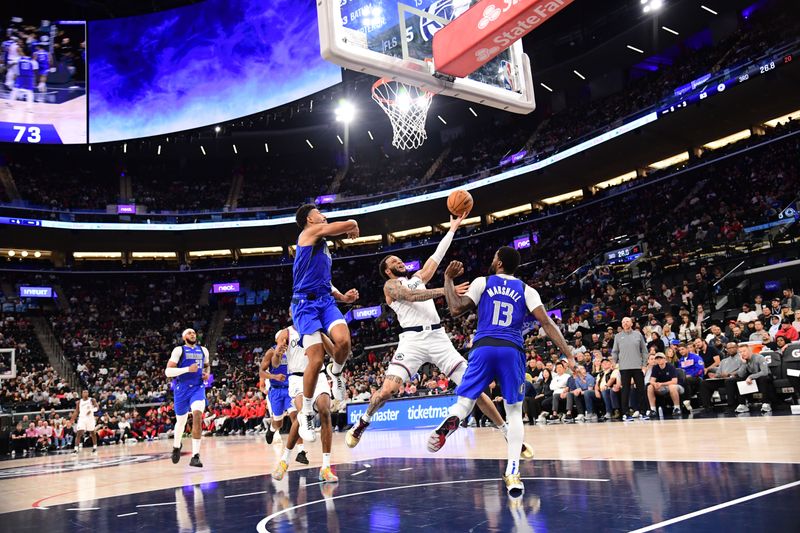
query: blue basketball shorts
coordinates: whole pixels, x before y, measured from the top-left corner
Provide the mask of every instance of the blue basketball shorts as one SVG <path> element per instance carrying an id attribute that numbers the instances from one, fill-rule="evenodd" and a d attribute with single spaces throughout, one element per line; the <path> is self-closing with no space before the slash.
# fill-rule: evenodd
<path id="1" fill-rule="evenodd" d="M 205 388 L 202 384 L 193 386 L 177 384 L 174 390 L 174 408 L 176 415 L 183 415 L 188 413 L 191 409 L 191 404 L 197 401 L 201 401 L 205 402 Z"/>
<path id="2" fill-rule="evenodd" d="M 292 402 L 288 390 L 288 386 L 282 387 L 271 386 L 268 392 L 268 404 L 271 416 L 278 418 L 286 414 L 292 406 Z"/>
<path id="3" fill-rule="evenodd" d="M 524 397 L 525 367 L 525 355 L 519 349 L 505 346 L 482 346 L 472 350 L 468 358 L 467 367 L 461 383 L 456 390 L 458 396 L 476 400 L 485 390 L 492 380 L 496 382 L 506 403 L 513 404 L 522 401 Z"/>
<path id="4" fill-rule="evenodd" d="M 344 318 L 336 303 L 335 299 L 330 295 L 325 295 L 315 300 L 299 299 L 294 299 L 291 308 L 294 325 L 300 335 L 311 335 L 319 331 L 328 333 L 330 328 L 335 322 L 340 321 L 344 322 Z"/>

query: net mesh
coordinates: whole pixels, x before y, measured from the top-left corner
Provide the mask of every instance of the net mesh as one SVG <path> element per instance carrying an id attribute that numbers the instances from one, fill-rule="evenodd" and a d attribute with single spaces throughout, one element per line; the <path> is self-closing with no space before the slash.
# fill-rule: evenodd
<path id="1" fill-rule="evenodd" d="M 425 127 L 427 115 L 432 101 L 433 93 L 417 87 L 382 77 L 373 86 L 371 95 L 389 117 L 393 130 L 392 145 L 401 150 L 409 150 L 419 148 L 427 138 Z"/>

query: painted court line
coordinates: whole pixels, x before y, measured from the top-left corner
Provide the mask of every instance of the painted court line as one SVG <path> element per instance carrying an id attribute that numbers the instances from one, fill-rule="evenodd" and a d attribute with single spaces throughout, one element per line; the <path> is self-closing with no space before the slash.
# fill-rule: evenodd
<path id="1" fill-rule="evenodd" d="M 412 470 L 415 468 L 413 467 L 409 467 L 407 468 L 399 469 L 398 471 L 402 472 L 403 471 L 407 471 Z"/>
<path id="2" fill-rule="evenodd" d="M 241 494 L 232 495 L 224 496 L 225 499 L 232 498 L 242 497 L 247 496 L 263 494 L 267 492 L 268 491 L 256 491 L 258 492 L 253 492 Z"/>
<path id="3" fill-rule="evenodd" d="M 270 533 L 266 526 L 272 520 L 277 517 L 295 510 L 312 505 L 335 500 L 383 492 L 409 489 L 423 487 L 456 484 L 482 482 L 499 482 L 500 478 L 485 478 L 481 479 L 457 480 L 406 485 L 383 488 L 335 496 L 293 506 L 283 509 L 264 518 L 257 525 L 257 531 L 260 533 Z M 610 479 L 581 478 L 539 477 L 526 477 L 522 480 L 551 480 L 574 481 L 608 482 Z"/>
<path id="4" fill-rule="evenodd" d="M 138 512 L 130 512 L 132 513 L 118 514 L 117 517 L 123 517 L 135 515 L 138 515 Z"/>
<path id="5" fill-rule="evenodd" d="M 357 476 L 362 474 L 366 472 L 367 470 L 365 469 L 351 474 L 351 476 Z"/>
<path id="6" fill-rule="evenodd" d="M 68 511 L 91 511 L 98 510 L 101 508 L 97 507 L 92 507 L 94 508 L 71 508 L 65 509 Z"/>
<path id="7" fill-rule="evenodd" d="M 304 486 L 308 487 L 309 486 L 319 485 L 327 482 L 325 481 L 321 481 L 317 482 L 311 483 L 306 483 Z"/>
<path id="8" fill-rule="evenodd" d="M 777 492 L 800 485 L 800 480 L 736 499 L 703 509 L 689 513 L 639 529 L 631 531 L 631 533 L 643 533 L 659 529 L 672 524 L 680 522 L 699 516 L 755 499 Z"/>
<path id="9" fill-rule="evenodd" d="M 141 504 L 136 506 L 137 508 L 152 507 L 158 506 L 173 505 L 177 505 L 177 504 L 176 500 L 172 502 L 167 502 L 152 504 Z"/>

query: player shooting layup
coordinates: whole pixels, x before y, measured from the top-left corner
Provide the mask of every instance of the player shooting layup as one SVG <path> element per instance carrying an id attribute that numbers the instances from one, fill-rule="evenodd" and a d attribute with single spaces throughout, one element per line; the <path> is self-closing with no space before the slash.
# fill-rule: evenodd
<path id="1" fill-rule="evenodd" d="M 451 226 L 434 253 L 414 276 L 409 278 L 404 262 L 396 256 L 387 256 L 380 262 L 379 269 L 381 276 L 385 278 L 384 293 L 387 304 L 395 311 L 402 329 L 395 354 L 387 370 L 384 382 L 379 392 L 373 395 L 366 412 L 346 434 L 345 443 L 352 448 L 358 444 L 373 415 L 391 398 L 401 390 L 404 383 L 426 363 L 432 363 L 458 385 L 461 381 L 468 364 L 463 356 L 455 349 L 440 323 L 440 318 L 433 299 L 446 295 L 443 288 L 427 289 L 426 284 L 433 276 L 448 250 L 456 232 L 467 213 L 457 218 L 451 216 Z M 509 426 L 503 420 L 494 404 L 487 395 L 483 394 L 477 400 L 480 408 L 506 436 Z M 527 444 L 523 443 L 522 455 L 526 458 L 533 458 L 533 452 Z M 465 292 L 468 284 L 464 283 L 456 289 Z"/>
<path id="2" fill-rule="evenodd" d="M 325 237 L 344 235 L 356 239 L 359 235 L 358 223 L 353 220 L 329 223 L 313 203 L 300 206 L 296 213 L 296 221 L 301 230 L 298 240 L 293 268 L 293 293 L 291 303 L 291 311 L 295 326 L 301 337 L 300 345 L 304 348 L 308 361 L 308 367 L 304 375 L 302 404 L 298 417 L 300 436 L 305 442 L 315 442 L 313 401 L 319 375 L 323 366 L 325 351 L 331 354 L 334 362 L 327 368 L 333 382 L 333 397 L 340 401 L 344 399 L 345 383 L 341 376 L 344 364 L 349 356 L 351 347 L 350 333 L 346 322 L 335 302 L 352 303 L 358 299 L 358 290 L 352 289 L 343 295 L 331 284 L 331 271 L 332 261 Z"/>
<path id="3" fill-rule="evenodd" d="M 454 260 L 445 270 L 445 294 L 452 315 L 457 316 L 471 309 L 478 308 L 478 325 L 469 359 L 469 365 L 457 390 L 458 400 L 449 410 L 450 415 L 429 437 L 428 450 L 435 453 L 443 446 L 448 436 L 458 429 L 460 423 L 472 410 L 477 399 L 493 379 L 499 384 L 504 400 L 509 427 L 507 437 L 507 464 L 504 480 L 510 496 L 516 498 L 522 495 L 524 488 L 519 471 L 520 451 L 524 435 L 522 416 L 522 401 L 524 397 L 525 367 L 526 360 L 523 345 L 522 329 L 525 316 L 531 312 L 558 347 L 572 362 L 572 351 L 560 331 L 548 316 L 537 291 L 513 276 L 520 262 L 519 251 L 507 246 L 497 250 L 490 268 L 490 276 L 477 278 L 463 297 L 458 295 L 453 280 L 464 273 L 463 264 Z"/>
<path id="4" fill-rule="evenodd" d="M 179 346 L 173 349 L 165 371 L 165 376 L 174 378 L 174 409 L 176 416 L 172 457 L 172 463 L 179 463 L 181 447 L 181 439 L 188 420 L 188 414 L 191 409 L 193 419 L 192 434 L 192 457 L 190 461 L 190 466 L 199 467 L 203 466 L 199 455 L 201 443 L 203 413 L 205 409 L 205 387 L 204 382 L 208 379 L 210 371 L 210 362 L 208 350 L 204 347 L 197 345 L 197 336 L 195 330 L 190 328 L 183 331 L 182 336 L 185 342 L 184 346 Z"/>
<path id="5" fill-rule="evenodd" d="M 79 418 L 75 427 L 76 433 L 74 452 L 77 455 L 82 448 L 83 437 L 84 433 L 88 431 L 91 435 L 93 446 L 92 453 L 97 453 L 97 444 L 96 421 L 94 413 L 100 409 L 95 399 L 89 397 L 89 391 L 84 389 L 81 398 L 76 405 L 75 411 L 72 413 L 71 420 L 75 424 L 75 416 Z"/>

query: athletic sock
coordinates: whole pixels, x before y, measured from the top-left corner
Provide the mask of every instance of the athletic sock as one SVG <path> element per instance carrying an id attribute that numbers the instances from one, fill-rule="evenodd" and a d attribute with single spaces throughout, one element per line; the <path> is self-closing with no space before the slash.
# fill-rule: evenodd
<path id="1" fill-rule="evenodd" d="M 519 474 L 519 466 L 520 456 L 524 435 L 524 425 L 522 421 L 522 404 L 519 402 L 514 404 L 506 404 L 506 411 L 508 422 L 507 449 L 507 456 L 508 460 L 505 475 Z"/>
<path id="2" fill-rule="evenodd" d="M 181 445 L 181 440 L 187 423 L 188 417 L 188 413 L 182 415 L 176 415 L 176 421 L 174 430 L 173 445 L 175 448 L 179 448 Z"/>
<path id="3" fill-rule="evenodd" d="M 304 450 L 304 444 L 298 444 L 294 449 L 296 450 L 298 454 L 303 452 Z"/>
<path id="4" fill-rule="evenodd" d="M 497 428 L 502 432 L 503 435 L 507 437 L 508 435 L 508 431 L 509 427 L 507 421 Z"/>
<path id="5" fill-rule="evenodd" d="M 341 364 L 335 361 L 333 361 L 332 366 L 332 373 L 336 375 L 340 374 L 343 370 L 344 364 Z"/>
<path id="6" fill-rule="evenodd" d="M 201 443 L 201 439 L 198 439 L 192 438 L 192 455 L 198 455 L 200 451 Z"/>
<path id="7" fill-rule="evenodd" d="M 313 411 L 313 398 L 308 398 L 304 396 L 303 399 L 303 406 L 302 411 L 305 413 L 312 413 Z"/>
<path id="8" fill-rule="evenodd" d="M 322 464 L 322 468 L 330 467 L 330 461 L 331 453 L 323 453 Z"/>
<path id="9" fill-rule="evenodd" d="M 369 424 L 371 421 L 371 415 L 367 414 L 369 413 L 364 413 L 361 418 L 365 423 Z"/>
<path id="10" fill-rule="evenodd" d="M 287 463 L 289 462 L 293 449 L 287 448 L 285 448 L 282 455 L 281 460 Z"/>

